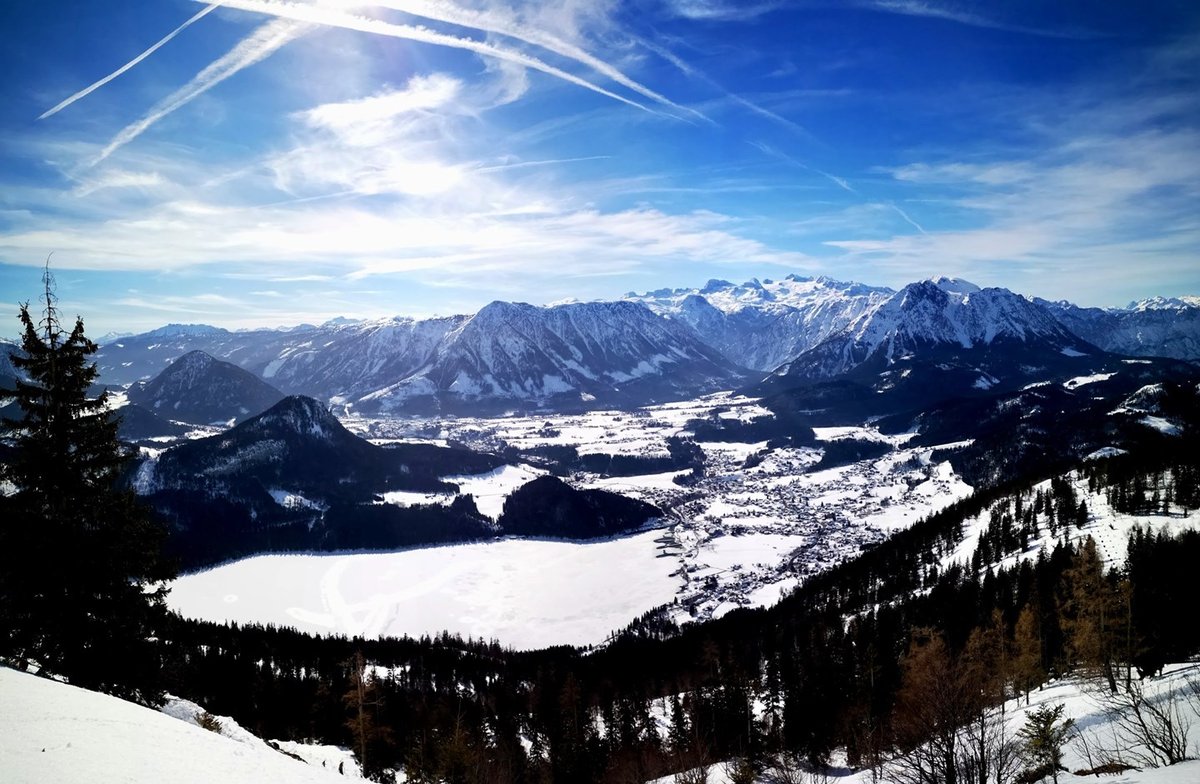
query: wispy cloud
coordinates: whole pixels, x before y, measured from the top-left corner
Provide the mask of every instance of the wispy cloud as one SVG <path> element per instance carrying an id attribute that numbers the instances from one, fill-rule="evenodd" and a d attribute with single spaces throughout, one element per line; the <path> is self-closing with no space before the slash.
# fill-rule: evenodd
<path id="1" fill-rule="evenodd" d="M 225 6 L 296 21 L 351 30 L 469 51 L 479 55 L 508 61 L 549 75 L 617 101 L 648 112 L 653 111 L 641 103 L 606 89 L 596 84 L 520 51 L 472 39 L 448 35 L 419 26 L 401 25 L 325 7 L 288 2 L 284 0 L 226 0 Z"/>
<path id="2" fill-rule="evenodd" d="M 688 63 L 669 49 L 655 42 L 641 38 L 636 38 L 637 43 L 660 57 L 690 78 L 696 79 L 723 94 L 726 98 L 740 106 L 760 116 L 770 120 L 802 136 L 811 137 L 809 131 L 799 124 L 744 97 L 726 89 L 702 71 Z"/>
<path id="3" fill-rule="evenodd" d="M 935 18 L 968 26 L 1044 37 L 1074 39 L 1086 39 L 1098 37 L 1095 32 L 1080 29 L 1054 29 L 1033 27 L 1009 23 L 959 8 L 947 3 L 929 2 L 925 0 L 867 0 L 864 6 L 879 11 L 908 16 Z"/>
<path id="4" fill-rule="evenodd" d="M 765 154 L 788 163 L 804 170 L 813 172 L 825 178 L 840 188 L 850 193 L 858 195 L 858 193 L 846 178 L 841 177 L 809 165 L 765 143 L 758 141 L 749 141 L 748 143 Z"/>
<path id="5" fill-rule="evenodd" d="M 123 170 L 111 170 L 98 177 L 87 179 L 74 189 L 73 193 L 79 197 L 85 197 L 101 190 L 113 188 L 150 188 L 163 185 L 166 180 L 157 172 L 134 172 Z"/>
<path id="6" fill-rule="evenodd" d="M 143 117 L 122 129 L 106 147 L 87 164 L 89 168 L 105 160 L 119 149 L 135 139 L 157 122 L 188 103 L 195 98 L 242 70 L 263 60 L 283 46 L 313 29 L 311 25 L 285 20 L 274 20 L 259 27 L 250 35 L 241 41 L 229 52 L 203 69 L 189 83 L 158 103 Z"/>
<path id="7" fill-rule="evenodd" d="M 485 173 L 535 167 L 557 165 L 570 163 L 612 159 L 611 155 L 594 155 L 565 158 L 541 160 L 519 161 L 478 167 L 476 171 Z"/>
<path id="8" fill-rule="evenodd" d="M 777 9 L 783 4 L 779 2 L 741 2 L 726 0 L 666 0 L 666 6 L 671 13 L 682 18 L 697 20 L 730 21 L 746 21 Z"/>
<path id="9" fill-rule="evenodd" d="M 284 203 L 296 204 L 353 195 L 402 194 L 413 196 L 432 196 L 453 189 L 474 164 L 454 162 L 443 150 L 450 140 L 452 118 L 456 115 L 472 115 L 484 89 L 466 91 L 462 82 L 444 73 L 413 76 L 405 86 L 355 100 L 323 104 L 295 115 L 301 125 L 299 145 L 270 157 L 266 162 L 278 189 L 299 197 Z M 311 196 L 312 189 L 319 189 L 324 192 Z"/>
<path id="10" fill-rule="evenodd" d="M 185 21 L 149 48 L 113 72 L 83 89 L 73 94 L 39 116 L 39 120 L 45 119 L 55 114 L 88 95 L 133 68 L 174 38 L 184 30 L 220 6 L 222 2 L 218 1 L 207 6 Z"/>
<path id="11" fill-rule="evenodd" d="M 1195 249 L 1200 243 L 1200 222 L 1195 219 L 1195 205 L 1200 199 L 1200 134 L 1191 129 L 1127 131 L 1104 127 L 1102 119 L 1091 116 L 1092 136 L 1071 136 L 1029 158 L 986 161 L 950 161 L 912 164 L 895 169 L 892 176 L 910 192 L 946 197 L 959 216 L 956 227 L 881 239 L 846 238 L 827 243 L 854 256 L 912 271 L 965 266 L 977 274 L 1014 287 L 1014 276 L 1037 273 L 1082 288 L 1124 280 L 1132 268 L 1143 269 L 1147 278 L 1136 283 L 1140 288 L 1151 284 L 1151 274 L 1163 282 L 1195 274 Z M 1062 290 L 1057 296 L 1076 296 Z"/>
<path id="12" fill-rule="evenodd" d="M 631 78 L 609 62 L 600 59 L 579 46 L 543 29 L 524 23 L 515 16 L 511 9 L 497 9 L 479 10 L 465 8 L 443 0 L 378 0 L 378 6 L 437 21 L 513 38 L 527 44 L 540 47 L 586 66 L 617 83 L 652 100 L 676 110 L 703 118 L 701 114 L 693 109 L 680 105 L 658 92 Z"/>

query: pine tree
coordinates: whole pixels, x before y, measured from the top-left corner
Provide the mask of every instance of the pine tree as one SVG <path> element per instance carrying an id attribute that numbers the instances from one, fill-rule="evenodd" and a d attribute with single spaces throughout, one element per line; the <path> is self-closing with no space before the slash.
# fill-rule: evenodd
<path id="1" fill-rule="evenodd" d="M 18 380 L 15 396 L 22 412 L 20 419 L 4 419 L 3 434 L 10 453 L 0 471 L 0 478 L 11 485 L 12 493 L 3 499 L 0 529 L 0 658 L 22 668 L 64 676 L 77 685 L 152 702 L 158 697 L 158 659 L 151 640 L 153 624 L 162 615 L 165 590 L 159 584 L 173 575 L 159 553 L 165 530 L 151 519 L 130 490 L 118 487 L 130 457 L 117 438 L 117 421 L 107 412 L 107 394 L 90 397 L 98 371 L 88 358 L 98 347 L 85 336 L 81 318 L 68 333 L 61 327 L 51 273 L 46 269 L 43 317 L 35 323 L 27 304 L 20 307 L 19 318 L 23 331 L 20 354 L 12 354 L 12 364 L 25 378 Z"/>
<path id="2" fill-rule="evenodd" d="M 1062 768 L 1062 748 L 1072 733 L 1074 726 L 1074 718 L 1062 719 L 1064 704 L 1042 706 L 1028 714 L 1026 725 L 1018 732 L 1024 743 L 1027 758 L 1037 772 L 1051 775 L 1055 784 L 1058 782 L 1058 773 Z"/>

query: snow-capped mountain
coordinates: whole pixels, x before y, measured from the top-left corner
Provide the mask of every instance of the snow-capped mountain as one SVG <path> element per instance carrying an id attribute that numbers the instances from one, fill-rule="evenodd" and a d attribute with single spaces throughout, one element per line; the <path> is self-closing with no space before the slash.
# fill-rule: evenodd
<path id="1" fill-rule="evenodd" d="M 400 318 L 361 322 L 338 319 L 317 327 L 233 332 L 207 327 L 174 326 L 104 345 L 96 358 L 107 383 L 129 383 L 154 372 L 186 351 L 199 349 L 254 373 L 287 393 L 302 394 L 372 410 L 396 411 L 469 406 L 558 403 L 578 406 L 588 402 L 639 403 L 704 393 L 731 387 L 743 378 L 743 372 L 683 325 L 657 316 L 645 306 L 630 302 L 574 303 L 542 308 L 522 303 L 494 302 L 473 315 L 419 320 Z"/>
<path id="2" fill-rule="evenodd" d="M 1076 337 L 1043 308 L 1001 287 L 982 289 L 966 281 L 942 277 L 909 284 L 777 372 L 797 381 L 811 381 L 835 377 L 868 365 L 873 372 L 884 371 L 903 359 L 917 355 L 928 358 L 933 351 L 972 352 L 983 358 L 981 351 L 1004 353 L 1015 369 L 1039 360 L 1034 353 L 1073 357 L 1100 353 L 1095 347 Z M 984 385 L 994 385 L 986 372 L 981 371 Z M 1001 372 L 1003 363 L 989 362 Z"/>
<path id="3" fill-rule="evenodd" d="M 817 345 L 893 294 L 893 290 L 833 280 L 827 277 L 809 278 L 790 275 L 781 280 L 752 280 L 740 285 L 721 280 L 712 280 L 700 289 L 661 289 L 641 294 L 629 293 L 624 299 L 643 303 L 655 312 L 688 325 L 706 342 L 720 350 L 729 361 L 759 370 L 769 371 Z"/>
<path id="4" fill-rule="evenodd" d="M 594 401 L 613 403 L 642 403 L 726 389 L 743 377 L 742 371 L 696 337 L 689 328 L 658 316 L 641 304 L 630 302 L 572 303 L 549 307 L 499 301 L 491 303 L 446 336 L 425 368 L 359 399 L 356 405 L 366 409 L 395 411 L 436 404 L 443 408 L 492 402 L 577 405 Z"/>
<path id="5" fill-rule="evenodd" d="M 900 359 L 938 347 L 956 351 L 1022 346 L 1024 365 L 1046 365 L 1055 356 L 1095 352 L 1095 345 L 1118 353 L 1200 358 L 1200 305 L 1192 298 L 1147 300 L 1123 311 L 1104 311 L 1019 297 L 1003 289 L 981 289 L 965 281 L 942 278 L 911 285 L 900 291 L 795 275 L 779 280 L 753 280 L 740 285 L 715 280 L 698 289 L 662 289 L 612 302 L 572 302 L 546 307 L 496 301 L 475 314 L 427 319 L 394 318 L 366 321 L 338 318 L 321 325 L 232 332 L 202 325 L 173 325 L 103 345 L 97 357 L 104 382 L 122 385 L 154 377 L 175 358 L 197 348 L 255 374 L 287 394 L 304 394 L 366 412 L 486 412 L 519 408 L 566 408 L 637 405 L 733 388 L 745 379 L 744 368 L 772 370 L 796 382 L 827 378 L 855 369 L 873 356 L 881 357 L 880 373 Z M 993 386 L 1000 377 L 977 363 L 970 383 Z M 1031 346 L 1051 352 L 1035 362 Z"/>
<path id="6" fill-rule="evenodd" d="M 1131 303 L 1125 308 L 1083 308 L 1064 301 L 1054 302 L 1038 299 L 1033 300 L 1047 309 L 1072 332 L 1108 351 L 1135 356 L 1160 356 L 1200 362 L 1200 297 L 1186 296 L 1175 298 L 1156 297 Z"/>
<path id="7" fill-rule="evenodd" d="M 367 393 L 414 372 L 426 363 L 445 335 L 466 320 L 465 315 L 421 320 L 394 318 L 365 321 L 337 318 L 318 326 L 303 325 L 288 329 L 265 329 L 234 332 L 200 325 L 173 325 L 103 345 L 96 357 L 103 381 L 114 384 L 127 384 L 153 377 L 178 356 L 197 349 L 251 372 L 289 394 L 308 394 L 325 400 L 339 395 L 348 398 Z"/>
<path id="8" fill-rule="evenodd" d="M 255 375 L 231 363 L 219 360 L 200 350 L 194 350 L 180 357 L 150 381 L 135 384 L 128 389 L 128 399 L 167 419 L 197 424 L 244 420 L 269 408 L 285 396 Z"/>

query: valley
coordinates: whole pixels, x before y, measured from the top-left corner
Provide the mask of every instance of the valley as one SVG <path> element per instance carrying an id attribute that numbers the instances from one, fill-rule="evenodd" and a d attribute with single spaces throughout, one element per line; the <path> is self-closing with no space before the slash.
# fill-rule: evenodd
<path id="1" fill-rule="evenodd" d="M 432 634 L 443 629 L 520 648 L 557 644 L 596 645 L 641 614 L 664 604 L 675 622 L 708 620 L 737 608 L 772 605 L 807 577 L 840 563 L 972 491 L 947 464 L 933 455 L 965 444 L 909 447 L 912 434 L 884 436 L 871 427 L 817 428 L 817 441 L 809 447 L 771 447 L 766 443 L 697 441 L 704 458 L 698 469 L 617 476 L 574 470 L 564 477 L 572 486 L 612 491 L 653 504 L 666 514 L 647 523 L 655 530 L 582 543 L 509 537 L 492 543 L 451 544 L 386 553 L 259 556 L 179 578 L 169 601 L 182 614 L 205 619 L 294 625 L 305 630 L 370 636 Z M 747 423 L 772 416 L 756 399 L 725 393 L 637 410 L 488 418 L 342 417 L 347 428 L 379 445 L 409 444 L 452 445 L 503 455 L 524 454 L 529 461 L 479 475 L 442 477 L 472 497 L 483 515 L 499 518 L 506 495 L 550 468 L 537 462 L 538 449 L 572 447 L 580 454 L 654 460 L 669 456 L 669 438 L 691 438 L 693 424 L 714 418 Z M 819 467 L 829 443 L 848 440 L 875 443 L 881 456 L 827 468 Z M 384 504 L 450 504 L 456 493 L 385 493 Z"/>

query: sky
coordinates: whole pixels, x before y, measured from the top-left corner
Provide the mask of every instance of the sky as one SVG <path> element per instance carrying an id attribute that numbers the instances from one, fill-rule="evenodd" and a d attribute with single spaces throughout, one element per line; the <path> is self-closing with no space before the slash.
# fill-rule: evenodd
<path id="1" fill-rule="evenodd" d="M 798 274 L 893 286 L 942 274 L 1087 306 L 1118 306 L 1143 297 L 1200 294 L 1200 5 L 1191 0 L 990 3 L 979 0 L 637 0 L 383 0 L 369 4 L 338 0 L 4 0 L 0 19 L 0 303 L 36 300 L 48 257 L 63 310 L 84 316 L 90 334 L 140 331 L 168 323 L 206 323 L 231 328 L 319 323 L 330 318 L 466 314 L 497 298 L 535 303 L 616 298 L 628 292 Z"/>

